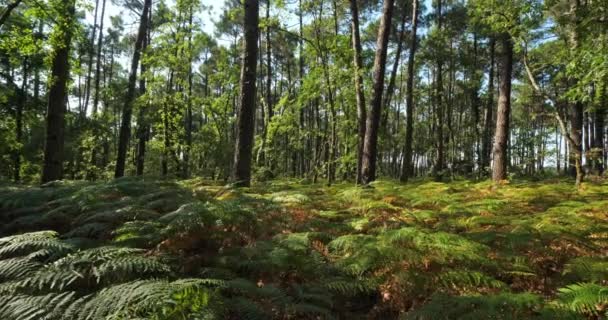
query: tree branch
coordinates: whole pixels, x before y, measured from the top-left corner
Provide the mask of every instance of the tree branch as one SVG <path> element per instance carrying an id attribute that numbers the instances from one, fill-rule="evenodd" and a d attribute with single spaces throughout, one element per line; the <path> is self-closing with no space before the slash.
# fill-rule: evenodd
<path id="1" fill-rule="evenodd" d="M 561 131 L 564 136 L 572 146 L 578 146 L 578 145 L 571 136 L 567 129 L 566 124 L 559 112 L 556 100 L 543 90 L 538 84 L 534 77 L 530 68 L 528 64 L 527 53 L 527 43 L 524 48 L 523 61 L 524 67 L 529 80 L 532 86 L 544 99 L 548 100 L 555 106 L 555 110 L 551 113 L 557 121 Z M 579 155 L 578 148 L 571 148 Z"/>

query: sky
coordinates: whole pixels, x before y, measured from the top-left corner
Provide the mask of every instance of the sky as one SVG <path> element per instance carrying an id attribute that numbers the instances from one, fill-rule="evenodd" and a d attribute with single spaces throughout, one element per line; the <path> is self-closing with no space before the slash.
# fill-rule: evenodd
<path id="1" fill-rule="evenodd" d="M 112 3 L 116 2 L 120 3 L 121 0 L 106 0 L 106 10 L 104 20 L 104 29 L 106 30 L 111 25 L 110 21 L 110 17 L 114 16 L 121 15 L 125 24 L 125 31 L 131 32 L 135 32 L 138 25 L 134 23 L 139 17 L 136 17 L 133 13 L 119 5 Z M 210 10 L 202 12 L 200 15 L 202 22 L 203 31 L 212 35 L 215 29 L 213 22 L 219 18 L 223 4 L 223 0 L 201 0 L 202 4 L 210 8 Z M 91 25 L 94 20 L 94 0 L 87 0 L 93 9 L 87 12 L 87 20 Z M 153 0 L 153 4 L 156 4 L 157 0 Z M 167 2 L 172 2 L 171 0 Z"/>

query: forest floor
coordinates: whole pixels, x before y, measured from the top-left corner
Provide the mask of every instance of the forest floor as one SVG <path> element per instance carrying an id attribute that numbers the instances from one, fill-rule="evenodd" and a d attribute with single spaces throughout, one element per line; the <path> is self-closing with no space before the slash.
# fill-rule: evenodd
<path id="1" fill-rule="evenodd" d="M 0 260 L 0 299 L 7 296 L 6 303 L 0 302 L 0 319 L 10 319 L 24 308 L 9 297 L 43 297 L 70 292 L 71 296 L 27 308 L 62 318 L 64 314 L 134 317 L 153 319 L 204 319 L 202 315 L 214 314 L 219 319 L 271 318 L 276 319 L 566 319 L 599 319 L 607 316 L 608 302 L 608 181 L 588 182 L 578 192 L 570 180 L 514 181 L 494 188 L 490 182 L 456 181 L 445 183 L 418 181 L 407 184 L 378 180 L 369 189 L 341 183 L 330 187 L 284 180 L 256 184 L 253 188 L 237 190 L 202 180 L 170 181 L 147 178 L 125 178 L 107 182 L 62 182 L 40 187 L 0 186 L 0 192 Z M 132 287 L 127 286 L 145 279 L 175 284 L 156 296 L 158 303 L 153 306 L 143 303 Z M 113 288 L 120 288 L 124 297 L 102 307 L 104 297 L 110 296 Z M 24 260 L 30 267 L 15 272 L 14 259 Z M 201 280 L 185 288 L 180 279 Z M 17 233 L 52 230 L 19 237 Z"/>

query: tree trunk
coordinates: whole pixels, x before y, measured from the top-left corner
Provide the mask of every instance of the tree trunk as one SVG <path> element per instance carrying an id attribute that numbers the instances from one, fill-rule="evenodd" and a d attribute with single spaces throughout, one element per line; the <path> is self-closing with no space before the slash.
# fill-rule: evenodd
<path id="1" fill-rule="evenodd" d="M 85 88 L 85 96 L 82 117 L 86 117 L 87 112 L 90 98 L 91 88 L 91 78 L 93 67 L 93 60 L 95 45 L 97 27 L 97 23 L 99 4 L 99 0 L 95 0 L 95 5 L 93 27 L 92 33 L 90 41 L 90 48 L 88 53 L 89 57 L 87 69 L 87 72 Z"/>
<path id="2" fill-rule="evenodd" d="M 185 140 L 185 148 L 183 158 L 182 178 L 186 179 L 190 177 L 190 154 L 192 147 L 193 116 L 192 106 L 193 94 L 192 96 L 193 78 L 193 72 L 192 68 L 193 58 L 193 47 L 192 43 L 193 25 L 193 6 L 190 6 L 189 18 L 188 25 L 189 23 L 188 32 L 188 59 L 189 57 L 188 66 L 188 94 L 186 110 L 185 125 L 185 131 L 186 135 Z"/>
<path id="3" fill-rule="evenodd" d="M 101 57 L 103 38 L 103 31 L 105 11 L 106 4 L 106 0 L 102 0 L 102 7 L 100 19 L 100 25 L 99 36 L 97 44 L 96 66 L 95 75 L 95 84 L 93 105 L 92 114 L 92 118 L 96 118 L 97 116 L 100 93 L 101 69 Z M 97 160 L 97 148 L 93 147 L 91 154 L 91 166 L 96 167 L 98 163 Z M 98 137 L 98 130 L 94 129 L 93 133 L 94 137 Z M 91 173 L 87 174 L 92 177 Z"/>
<path id="4" fill-rule="evenodd" d="M 365 135 L 366 117 L 365 94 L 363 86 L 363 77 L 362 79 L 363 66 L 361 54 L 362 50 L 359 25 L 359 14 L 357 0 L 350 0 L 350 4 L 352 20 L 351 28 L 352 36 L 352 44 L 354 51 L 355 84 L 358 124 L 358 137 L 357 160 L 356 183 L 361 184 L 361 171 L 363 152 L 363 148 Z"/>
<path id="5" fill-rule="evenodd" d="M 100 19 L 100 26 L 97 47 L 96 69 L 95 72 L 95 85 L 93 107 L 92 112 L 93 118 L 96 114 L 98 109 L 98 105 L 100 96 L 100 84 L 101 76 L 100 78 L 101 68 L 101 56 L 103 41 L 103 33 L 105 10 L 106 4 L 106 0 L 102 0 L 102 7 Z"/>
<path id="6" fill-rule="evenodd" d="M 593 146 L 594 150 L 594 165 L 595 169 L 600 175 L 604 173 L 605 166 L 603 161 L 605 152 L 604 143 L 605 115 L 606 108 L 608 108 L 608 98 L 607 85 L 606 83 L 603 85 L 600 106 L 597 109 L 595 113 L 594 136 Z"/>
<path id="7" fill-rule="evenodd" d="M 583 180 L 584 173 L 582 166 L 583 148 L 584 108 L 582 103 L 577 101 L 570 107 L 571 113 L 570 117 L 571 131 L 570 159 L 570 172 L 571 176 L 575 177 L 577 187 Z"/>
<path id="8" fill-rule="evenodd" d="M 417 47 L 417 31 L 418 9 L 418 0 L 413 0 L 412 26 L 412 30 L 409 59 L 407 69 L 408 75 L 406 93 L 406 130 L 404 154 L 401 171 L 400 180 L 404 182 L 413 175 L 412 154 L 413 128 L 414 106 L 413 98 L 414 80 L 415 75 L 414 71 L 415 67 L 415 55 Z"/>
<path id="9" fill-rule="evenodd" d="M 387 48 L 390 31 L 394 0 L 384 0 L 383 7 L 383 11 L 378 32 L 377 45 L 374 63 L 374 78 L 373 93 L 369 111 L 366 123 L 366 129 L 364 142 L 362 166 L 362 183 L 367 185 L 376 179 L 376 170 L 378 131 L 380 119 L 382 112 L 382 101 L 384 84 Z"/>
<path id="10" fill-rule="evenodd" d="M 488 98 L 485 115 L 482 142 L 482 155 L 481 168 L 482 172 L 486 172 L 486 169 L 490 167 L 492 137 L 493 122 L 494 96 L 494 82 L 495 74 L 494 70 L 495 62 L 495 39 L 490 39 L 490 62 L 488 86 Z"/>
<path id="11" fill-rule="evenodd" d="M 119 136 L 119 141 L 115 171 L 115 179 L 124 176 L 127 149 L 131 133 L 131 122 L 133 103 L 135 96 L 135 88 L 137 77 L 137 71 L 141 54 L 141 51 L 146 34 L 148 23 L 148 12 L 151 6 L 151 0 L 145 0 L 142 12 L 140 24 L 134 50 L 129 77 L 126 97 L 122 112 L 122 118 Z"/>
<path id="12" fill-rule="evenodd" d="M 507 179 L 507 148 L 509 133 L 511 84 L 513 57 L 513 46 L 509 35 L 503 34 L 500 39 L 502 48 L 500 64 L 499 87 L 496 127 L 494 139 L 493 154 L 492 178 L 495 183 Z"/>
<path id="13" fill-rule="evenodd" d="M 23 63 L 22 83 L 17 102 L 16 106 L 15 115 L 15 132 L 16 142 L 20 145 L 14 150 L 13 157 L 14 165 L 14 169 L 13 176 L 14 182 L 19 182 L 21 178 L 20 176 L 21 164 L 22 141 L 23 131 L 23 111 L 24 111 L 27 98 L 27 87 L 28 71 L 27 58 Z"/>
<path id="14" fill-rule="evenodd" d="M 44 183 L 55 180 L 60 180 L 63 176 L 63 166 L 64 138 L 65 122 L 64 115 L 66 111 L 67 93 L 67 84 L 70 66 L 69 61 L 69 53 L 73 31 L 72 29 L 75 22 L 75 0 L 69 0 L 64 2 L 60 5 L 66 14 L 61 19 L 63 23 L 57 25 L 56 27 L 61 39 L 60 43 L 56 46 L 52 63 L 51 72 L 52 81 L 48 92 L 48 99 L 46 119 L 46 137 L 44 151 L 44 162 L 42 171 L 41 182 Z"/>
<path id="15" fill-rule="evenodd" d="M 436 179 L 440 181 L 443 177 L 445 164 L 444 135 L 443 133 L 444 121 L 444 112 L 442 103 L 443 93 L 443 81 L 442 73 L 443 61 L 441 57 L 438 57 L 437 66 L 435 88 L 436 86 L 436 100 L 437 122 L 436 134 L 437 144 L 437 157 L 436 164 L 434 168 L 434 174 Z M 441 32 L 442 26 L 442 0 L 437 0 L 437 25 L 439 32 Z"/>
<path id="16" fill-rule="evenodd" d="M 243 54 L 240 79 L 240 107 L 238 111 L 237 128 L 237 138 L 235 147 L 233 177 L 232 178 L 236 186 L 249 186 L 251 178 L 251 163 L 255 120 L 256 80 L 256 60 L 258 48 L 257 43 L 259 32 L 258 22 L 259 4 L 258 0 L 244 0 L 244 25 Z"/>
<path id="17" fill-rule="evenodd" d="M 136 175 L 141 177 L 144 173 L 146 148 L 146 143 L 148 139 L 149 129 L 150 131 L 149 125 L 145 121 L 145 107 L 140 107 L 139 112 L 137 120 L 138 130 L 137 134 L 138 138 L 137 152 L 136 165 Z M 140 94 L 145 94 L 146 90 L 146 80 L 144 76 L 146 69 L 146 64 L 142 62 L 140 64 Z M 150 42 L 150 28 L 148 25 L 147 30 L 147 34 L 144 40 L 142 48 L 142 52 L 145 52 Z M 152 21 L 151 20 L 151 9 L 148 16 L 148 22 Z"/>

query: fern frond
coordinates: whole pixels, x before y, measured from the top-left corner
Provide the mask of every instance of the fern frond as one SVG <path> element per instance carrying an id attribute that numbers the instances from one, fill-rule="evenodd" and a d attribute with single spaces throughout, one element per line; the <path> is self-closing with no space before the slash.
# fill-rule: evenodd
<path id="1" fill-rule="evenodd" d="M 62 319 L 63 311 L 73 300 L 74 296 L 74 292 L 65 292 L 61 293 L 49 293 L 45 295 L 37 296 L 15 295 L 0 297 L 0 318 L 7 320 L 37 320 L 50 319 L 57 320 Z"/>
<path id="2" fill-rule="evenodd" d="M 587 315 L 606 316 L 608 308 L 608 287 L 593 283 L 576 283 L 559 289 L 558 301 L 558 305 L 565 309 L 570 310 Z"/>
<path id="3" fill-rule="evenodd" d="M 50 254 L 60 254 L 72 251 L 74 247 L 67 243 L 62 241 L 57 238 L 57 233 L 53 231 L 42 231 L 38 232 L 28 233 L 6 237 L 0 239 L 0 259 L 5 259 L 13 257 L 25 255 L 29 253 L 36 252 L 40 255 L 43 253 Z M 47 250 L 43 252 L 38 250 Z"/>

